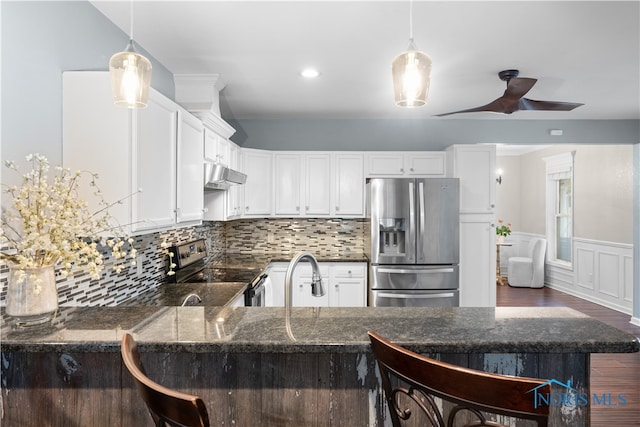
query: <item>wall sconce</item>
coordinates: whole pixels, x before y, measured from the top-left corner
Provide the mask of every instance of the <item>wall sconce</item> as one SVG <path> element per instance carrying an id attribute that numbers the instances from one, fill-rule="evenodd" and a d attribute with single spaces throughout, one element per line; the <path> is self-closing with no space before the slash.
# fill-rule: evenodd
<path id="1" fill-rule="evenodd" d="M 503 183 L 502 182 L 502 176 L 503 170 L 501 168 L 496 170 L 496 182 L 499 184 Z"/>

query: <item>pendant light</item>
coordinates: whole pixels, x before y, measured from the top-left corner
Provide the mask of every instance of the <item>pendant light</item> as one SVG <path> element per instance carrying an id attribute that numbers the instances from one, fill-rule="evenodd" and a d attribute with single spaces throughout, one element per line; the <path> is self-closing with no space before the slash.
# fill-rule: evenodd
<path id="1" fill-rule="evenodd" d="M 133 40 L 133 0 L 131 0 L 130 7 L 130 39 L 125 51 L 114 54 L 109 61 L 109 67 L 111 79 L 114 102 L 117 106 L 128 108 L 146 108 L 151 78 L 152 65 L 148 59 L 142 55 L 136 52 Z"/>
<path id="2" fill-rule="evenodd" d="M 431 59 L 428 55 L 416 49 L 413 39 L 412 10 L 412 1 L 410 1 L 409 26 L 410 26 L 409 43 L 407 50 L 395 57 L 392 63 L 392 71 L 394 90 L 395 104 L 401 107 L 418 107 L 426 104 L 430 85 Z"/>

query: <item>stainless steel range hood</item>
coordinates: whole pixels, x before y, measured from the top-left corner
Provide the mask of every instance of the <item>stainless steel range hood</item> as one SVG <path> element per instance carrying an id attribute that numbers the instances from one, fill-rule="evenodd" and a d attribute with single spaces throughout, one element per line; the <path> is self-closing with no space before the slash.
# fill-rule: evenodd
<path id="1" fill-rule="evenodd" d="M 229 168 L 219 163 L 205 163 L 205 182 L 204 186 L 205 190 L 226 190 L 233 184 L 244 184 L 246 181 L 247 175 L 238 171 Z"/>

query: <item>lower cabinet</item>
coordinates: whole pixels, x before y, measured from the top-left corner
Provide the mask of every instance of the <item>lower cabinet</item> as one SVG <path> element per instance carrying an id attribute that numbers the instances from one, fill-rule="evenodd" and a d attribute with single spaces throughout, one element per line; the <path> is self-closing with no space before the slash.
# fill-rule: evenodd
<path id="1" fill-rule="evenodd" d="M 362 262 L 320 262 L 320 267 L 322 279 L 325 291 L 325 295 L 321 297 L 314 297 L 311 293 L 312 270 L 310 264 L 304 263 L 297 266 L 293 276 L 292 299 L 292 306 L 366 307 L 367 282 L 366 278 L 367 264 Z M 266 292 L 266 306 L 284 306 L 284 282 L 289 263 L 285 262 L 276 262 L 269 264 L 267 269 L 272 285 Z"/>
<path id="2" fill-rule="evenodd" d="M 496 307 L 496 263 L 495 226 L 492 215 L 482 215 L 468 214 L 461 215 L 460 226 L 460 262 L 459 266 L 460 278 L 460 307 Z"/>

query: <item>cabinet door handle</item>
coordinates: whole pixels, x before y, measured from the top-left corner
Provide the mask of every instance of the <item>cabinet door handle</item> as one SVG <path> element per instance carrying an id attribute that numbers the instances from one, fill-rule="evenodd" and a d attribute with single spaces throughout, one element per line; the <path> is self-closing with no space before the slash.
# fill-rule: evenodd
<path id="1" fill-rule="evenodd" d="M 336 206 L 335 210 L 338 211 L 339 211 L 339 206 Z"/>
<path id="2" fill-rule="evenodd" d="M 300 211 L 300 207 L 298 206 L 296 206 L 296 211 Z"/>
<path id="3" fill-rule="evenodd" d="M 413 172 L 414 170 L 414 168 L 410 168 L 410 171 Z"/>
<path id="4" fill-rule="evenodd" d="M 400 172 L 404 172 L 404 168 L 400 168 Z"/>

